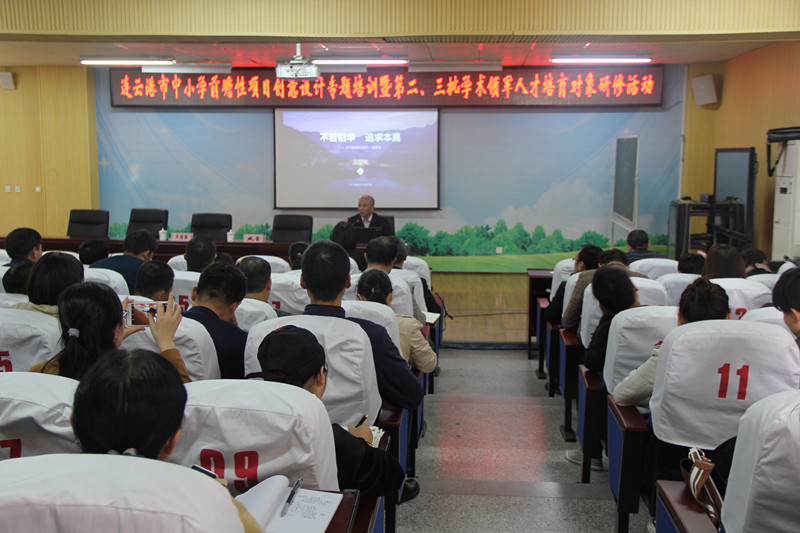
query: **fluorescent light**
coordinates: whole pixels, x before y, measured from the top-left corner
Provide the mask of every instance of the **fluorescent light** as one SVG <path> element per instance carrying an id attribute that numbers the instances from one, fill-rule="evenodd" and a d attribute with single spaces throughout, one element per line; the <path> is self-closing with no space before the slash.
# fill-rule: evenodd
<path id="1" fill-rule="evenodd" d="M 408 59 L 390 58 L 328 58 L 326 59 L 314 59 L 310 62 L 317 65 L 370 65 L 374 66 L 379 65 L 404 65 L 408 64 Z"/>
<path id="2" fill-rule="evenodd" d="M 477 72 L 502 71 L 502 63 L 498 61 L 415 61 L 409 63 L 408 72 Z"/>
<path id="3" fill-rule="evenodd" d="M 171 65 L 175 63 L 175 60 L 170 58 L 84 58 L 80 60 L 80 64 L 91 66 L 132 66 L 155 65 Z"/>
<path id="4" fill-rule="evenodd" d="M 232 69 L 232 64 L 228 63 L 174 63 L 176 64 L 158 65 L 142 65 L 142 73 L 167 73 L 171 74 L 176 73 L 199 74 L 230 74 Z"/>
<path id="5" fill-rule="evenodd" d="M 650 63 L 653 59 L 648 56 L 635 56 L 631 55 L 617 56 L 607 56 L 569 55 L 553 55 L 550 59 L 550 63 L 561 64 L 635 64 Z"/>

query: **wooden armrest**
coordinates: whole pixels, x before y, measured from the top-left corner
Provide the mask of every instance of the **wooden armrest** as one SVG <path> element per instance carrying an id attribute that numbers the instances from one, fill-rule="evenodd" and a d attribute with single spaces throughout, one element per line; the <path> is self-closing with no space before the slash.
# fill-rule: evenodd
<path id="1" fill-rule="evenodd" d="M 377 422 L 375 425 L 382 428 L 399 428 L 402 423 L 404 409 L 394 405 L 384 400 L 378 418 Z"/>
<path id="2" fill-rule="evenodd" d="M 561 329 L 560 332 L 561 338 L 563 343 L 566 348 L 578 347 L 580 343 L 577 336 L 577 334 L 574 330 Z"/>
<path id="3" fill-rule="evenodd" d="M 579 367 L 579 373 L 585 389 L 588 391 L 601 391 L 605 390 L 605 386 L 601 377 L 597 374 L 589 370 L 585 365 L 581 364 Z"/>
<path id="4" fill-rule="evenodd" d="M 708 515 L 695 501 L 685 483 L 681 481 L 672 481 L 658 480 L 656 483 L 659 496 L 670 516 L 681 531 L 695 533 L 712 533 L 717 531 Z"/>
<path id="5" fill-rule="evenodd" d="M 608 405 L 611 412 L 620 427 L 627 432 L 647 432 L 649 428 L 644 418 L 634 406 L 619 406 L 613 399 L 613 395 L 608 395 Z"/>
<path id="6" fill-rule="evenodd" d="M 544 297 L 539 297 L 536 299 L 537 305 L 540 309 L 545 309 L 550 306 L 550 301 L 546 298 Z"/>

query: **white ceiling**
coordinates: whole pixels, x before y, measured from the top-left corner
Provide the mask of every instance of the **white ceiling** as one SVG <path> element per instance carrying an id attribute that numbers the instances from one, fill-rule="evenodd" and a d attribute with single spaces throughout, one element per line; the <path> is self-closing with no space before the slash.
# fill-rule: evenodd
<path id="1" fill-rule="evenodd" d="M 495 42 L 489 43 L 467 42 L 303 42 L 302 54 L 310 58 L 335 57 L 406 57 L 411 61 L 427 61 L 458 62 L 479 60 L 501 62 L 503 66 L 533 66 L 548 65 L 551 53 L 606 52 L 641 54 L 651 54 L 654 63 L 681 64 L 725 61 L 771 43 L 773 41 L 731 40 L 684 42 L 608 42 L 577 42 L 583 39 L 574 37 L 568 42 Z M 295 55 L 295 44 L 290 42 L 272 43 L 242 42 L 88 42 L 0 41 L 0 67 L 44 65 L 77 65 L 81 57 L 171 57 L 180 62 L 211 62 L 232 63 L 234 67 L 270 67 L 290 59 Z"/>

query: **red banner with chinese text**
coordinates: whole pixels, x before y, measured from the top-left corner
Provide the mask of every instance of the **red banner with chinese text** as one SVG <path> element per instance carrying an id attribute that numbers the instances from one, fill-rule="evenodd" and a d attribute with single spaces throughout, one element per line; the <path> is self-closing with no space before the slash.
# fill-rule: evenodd
<path id="1" fill-rule="evenodd" d="M 199 107 L 300 107 L 459 106 L 645 106 L 662 105 L 663 66 L 640 67 L 554 68 L 550 67 L 510 68 L 497 72 L 410 73 L 398 69 L 371 70 L 367 73 L 349 74 L 344 73 L 324 74 L 317 79 L 277 79 L 273 69 L 234 69 L 231 74 L 145 74 L 135 69 L 111 69 L 112 106 Z"/>

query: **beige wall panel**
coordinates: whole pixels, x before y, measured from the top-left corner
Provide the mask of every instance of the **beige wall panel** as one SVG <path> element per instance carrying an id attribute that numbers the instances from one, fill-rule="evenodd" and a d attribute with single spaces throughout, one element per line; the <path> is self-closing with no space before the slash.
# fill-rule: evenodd
<path id="1" fill-rule="evenodd" d="M 454 320 L 446 319 L 444 340 L 454 342 L 521 343 L 526 342 L 528 304 L 527 300 L 528 288 L 528 278 L 526 274 L 497 274 L 443 273 L 433 272 L 432 283 L 436 292 L 443 296 L 449 313 L 454 316 Z"/>
<path id="2" fill-rule="evenodd" d="M 42 213 L 41 195 L 35 193 L 35 187 L 41 184 L 41 141 L 39 135 L 39 83 L 38 68 L 14 68 L 15 90 L 0 89 L 0 205 L 0 234 L 4 235 L 16 227 L 25 226 L 41 229 Z M 12 188 L 10 193 L 4 192 L 7 186 Z M 20 187 L 20 193 L 14 192 L 16 187 Z"/>
<path id="3" fill-rule="evenodd" d="M 81 67 L 41 67 L 40 72 L 40 98 L 43 181 L 46 207 L 45 232 L 48 236 L 65 236 L 70 208 L 90 208 L 98 206 L 97 182 L 97 164 L 93 81 L 87 70 Z"/>
<path id="4" fill-rule="evenodd" d="M 317 36 L 340 37 L 443 35 L 649 35 L 707 33 L 711 34 L 796 31 L 800 25 L 800 3 L 795 0 L 424 0 L 204 0 L 8 0 L 0 3 L 0 34 L 117 35 Z"/>

